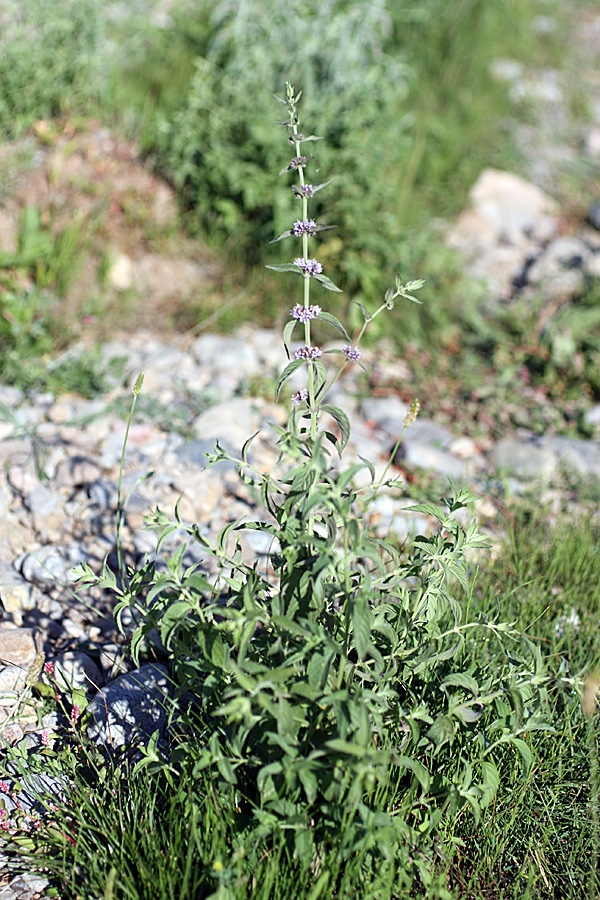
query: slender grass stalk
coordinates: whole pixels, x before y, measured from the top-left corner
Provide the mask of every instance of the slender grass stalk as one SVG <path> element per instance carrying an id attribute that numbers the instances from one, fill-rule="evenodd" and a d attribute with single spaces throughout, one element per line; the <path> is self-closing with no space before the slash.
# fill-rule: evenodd
<path id="1" fill-rule="evenodd" d="M 596 739 L 597 715 L 597 696 L 599 685 L 598 675 L 589 675 L 585 683 L 582 703 L 584 714 L 586 718 L 586 740 L 589 757 L 590 773 L 590 795 L 592 847 L 588 888 L 588 894 L 589 900 L 595 900 L 598 896 L 598 866 L 600 851 L 600 785 L 598 751 Z"/>
<path id="2" fill-rule="evenodd" d="M 121 531 L 123 515 L 122 490 L 122 481 L 124 466 L 125 455 L 131 423 L 133 419 L 137 398 L 142 388 L 144 377 L 144 373 L 139 373 L 135 382 L 132 392 L 133 394 L 124 437 L 121 455 L 119 470 L 117 494 L 116 536 L 118 566 L 122 587 L 125 583 L 126 574 L 123 561 L 121 535 Z"/>

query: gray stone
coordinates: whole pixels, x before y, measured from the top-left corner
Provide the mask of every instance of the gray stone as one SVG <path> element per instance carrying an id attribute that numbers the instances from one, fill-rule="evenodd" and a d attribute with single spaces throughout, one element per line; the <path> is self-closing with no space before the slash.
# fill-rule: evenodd
<path id="1" fill-rule="evenodd" d="M 400 434 L 409 406 L 394 395 L 388 397 L 369 397 L 364 399 L 361 404 L 360 411 L 363 418 L 391 436 Z"/>
<path id="2" fill-rule="evenodd" d="M 410 443 L 402 442 L 397 458 L 410 468 L 422 468 L 436 471 L 439 474 L 451 479 L 459 479 L 465 476 L 467 469 L 466 461 L 458 458 L 450 453 L 438 447 L 420 443 Z"/>
<path id="3" fill-rule="evenodd" d="M 542 447 L 552 451 L 564 467 L 580 475 L 600 477 L 600 447 L 595 442 L 566 437 L 557 437 L 543 438 Z"/>
<path id="4" fill-rule="evenodd" d="M 61 689 L 83 688 L 88 691 L 96 691 L 104 685 L 104 676 L 94 661 L 85 653 L 74 651 L 70 651 L 61 654 L 54 659 L 54 679 L 57 685 Z"/>
<path id="5" fill-rule="evenodd" d="M 211 334 L 205 334 L 198 338 L 192 346 L 192 353 L 201 367 L 211 367 L 217 372 L 230 372 L 239 380 L 252 374 L 259 370 L 259 360 L 255 349 L 247 342 L 238 338 Z"/>
<path id="6" fill-rule="evenodd" d="M 600 427 L 600 404 L 596 404 L 595 406 L 585 412 L 584 417 L 585 422 L 589 425 L 595 428 Z"/>
<path id="7" fill-rule="evenodd" d="M 162 737 L 165 728 L 168 702 L 168 677 L 166 668 L 161 665 L 148 664 L 128 674 L 120 676 L 105 687 L 91 702 L 87 709 L 93 720 L 88 730 L 89 737 L 96 742 L 114 749 L 127 745 L 147 741 L 157 729 Z"/>
<path id="8" fill-rule="evenodd" d="M 36 601 L 39 595 L 35 588 L 16 571 L 12 566 L 0 560 L 0 601 L 5 612 L 13 614 L 23 610 L 32 610 L 36 605 Z"/>
<path id="9" fill-rule="evenodd" d="M 417 445 L 425 447 L 438 448 L 446 448 L 453 442 L 453 436 L 449 430 L 431 420 L 419 417 L 405 432 L 403 436 L 403 444 L 407 446 Z"/>
<path id="10" fill-rule="evenodd" d="M 191 440 L 184 443 L 175 450 L 175 454 L 178 461 L 185 464 L 197 466 L 204 468 L 208 461 L 207 454 L 214 454 L 214 441 L 206 440 Z M 212 472 L 233 470 L 237 467 L 234 461 L 224 460 L 211 467 Z M 224 450 L 232 455 L 235 455 L 235 449 L 229 441 L 225 439 L 220 439 L 219 444 Z"/>
<path id="11" fill-rule="evenodd" d="M 238 453 L 245 442 L 259 427 L 259 417 L 254 407 L 255 403 L 249 399 L 240 397 L 211 408 L 202 413 L 194 423 L 194 430 L 199 439 L 206 441 L 227 440 L 235 447 Z"/>
<path id="12" fill-rule="evenodd" d="M 64 584 L 71 583 L 77 580 L 73 573 L 73 567 L 83 562 L 87 556 L 85 550 L 80 544 L 64 544 L 59 547 L 45 546 L 38 548 L 35 552 L 26 553 L 15 562 L 26 580 L 43 584 Z"/>
<path id="13" fill-rule="evenodd" d="M 5 666 L 0 669 L 0 694 L 3 694 L 22 691 L 25 685 L 25 681 L 27 674 L 27 669 L 20 666 Z"/>
<path id="14" fill-rule="evenodd" d="M 500 441 L 489 454 L 489 460 L 492 466 L 499 472 L 503 472 L 518 478 L 529 479 L 550 477 L 556 469 L 556 457 L 552 449 L 537 445 L 531 440 L 522 441 L 514 438 L 508 438 Z"/>
<path id="15" fill-rule="evenodd" d="M 17 666 L 27 669 L 32 665 L 37 655 L 38 651 L 34 637 L 34 633 L 31 629 L 25 628 L 0 628 L 0 663 Z"/>
<path id="16" fill-rule="evenodd" d="M 504 238 L 514 243 L 518 241 L 523 233 L 534 236 L 539 225 L 547 229 L 547 219 L 557 213 L 557 204 L 536 186 L 512 173 L 487 168 L 482 173 L 471 191 L 471 198 L 476 209 L 488 225 L 492 228 L 498 239 Z"/>
<path id="17" fill-rule="evenodd" d="M 61 499 L 57 493 L 53 491 L 45 485 L 40 484 L 24 498 L 24 504 L 31 512 L 43 517 L 47 516 L 54 512 L 57 508 Z"/>

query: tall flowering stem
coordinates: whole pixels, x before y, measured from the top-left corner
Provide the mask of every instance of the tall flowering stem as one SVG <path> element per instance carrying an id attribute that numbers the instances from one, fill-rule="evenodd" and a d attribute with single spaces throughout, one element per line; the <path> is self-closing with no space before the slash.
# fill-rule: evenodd
<path id="1" fill-rule="evenodd" d="M 302 205 L 302 216 L 301 223 L 296 223 L 293 230 L 296 234 L 300 233 L 302 238 L 302 262 L 309 262 L 308 244 L 311 233 L 310 226 L 302 227 L 302 223 L 308 223 L 308 200 L 313 190 L 307 190 L 303 165 L 299 165 L 297 169 L 300 185 L 299 195 Z M 289 142 L 294 144 L 295 152 L 295 159 L 302 159 L 302 149 L 299 130 L 299 119 L 297 109 L 297 101 L 300 96 L 296 97 L 292 85 L 288 82 L 286 86 L 286 102 L 289 118 L 287 123 Z M 310 424 L 312 440 L 316 439 L 317 427 L 317 419 L 315 389 L 314 366 L 309 363 L 308 368 L 308 403 L 311 413 Z M 310 307 L 310 287 L 311 273 L 309 267 L 305 265 L 303 269 L 303 308 L 308 311 Z M 305 347 L 311 348 L 311 316 L 307 314 L 303 317 Z"/>
<path id="2" fill-rule="evenodd" d="M 350 429 L 348 417 L 344 411 L 325 402 L 325 398 L 347 365 L 359 361 L 361 354 L 359 344 L 369 323 L 385 309 L 393 309 L 395 298 L 400 296 L 418 302 L 409 292 L 422 287 L 423 281 L 414 281 L 403 285 L 398 275 L 395 285 L 388 290 L 380 307 L 372 315 L 363 306 L 364 324 L 353 341 L 341 322 L 332 314 L 311 303 L 311 281 L 315 280 L 328 291 L 340 292 L 339 288 L 324 274 L 322 264 L 309 254 L 309 239 L 336 226 L 322 225 L 309 218 L 308 203 L 315 193 L 328 185 L 330 181 L 314 185 L 307 183 L 304 170 L 314 157 L 303 154 L 302 144 L 322 139 L 314 135 L 305 135 L 299 131 L 298 105 L 302 92 L 296 94 L 291 84 L 286 82 L 286 97 L 280 100 L 286 107 L 287 119 L 282 123 L 288 131 L 288 144 L 293 147 L 294 156 L 279 174 L 297 173 L 299 184 L 291 185 L 295 197 L 301 200 L 301 218 L 295 221 L 292 228 L 279 235 L 275 241 L 290 237 L 300 237 L 302 241 L 302 255 L 289 264 L 267 266 L 275 271 L 298 273 L 303 279 L 303 292 L 302 303 L 296 303 L 291 312 L 291 319 L 284 328 L 284 344 L 290 358 L 289 344 L 296 324 L 303 325 L 304 346 L 294 352 L 292 360 L 281 374 L 277 386 L 277 395 L 286 380 L 301 366 L 306 365 L 308 372 L 308 387 L 293 394 L 291 400 L 295 407 L 307 406 L 310 423 L 309 435 L 313 443 L 317 436 L 317 423 L 324 412 L 336 421 L 341 435 L 339 440 L 327 433 L 338 446 L 340 454 L 348 440 Z M 346 341 L 341 350 L 327 351 L 340 354 L 344 357 L 342 364 L 329 382 L 327 369 L 321 360 L 323 353 L 320 348 L 312 345 L 311 322 L 317 316 L 340 333 Z M 291 428 L 296 429 L 296 412 L 291 417 Z"/>

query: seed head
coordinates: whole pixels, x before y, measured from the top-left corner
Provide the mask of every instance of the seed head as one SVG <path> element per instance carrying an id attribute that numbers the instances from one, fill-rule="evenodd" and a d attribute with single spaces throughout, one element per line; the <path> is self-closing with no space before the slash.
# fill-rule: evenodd
<path id="1" fill-rule="evenodd" d="M 411 404 L 406 414 L 403 425 L 405 429 L 411 426 L 415 421 L 419 413 L 420 407 L 420 402 L 418 399 L 414 399 Z"/>

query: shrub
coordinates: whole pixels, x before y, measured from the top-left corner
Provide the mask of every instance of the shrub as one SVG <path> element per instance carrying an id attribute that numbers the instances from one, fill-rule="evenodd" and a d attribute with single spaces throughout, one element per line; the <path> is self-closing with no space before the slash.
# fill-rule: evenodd
<path id="1" fill-rule="evenodd" d="M 287 85 L 285 124 L 294 159 L 282 169 L 299 175 L 293 191 L 302 208 L 301 217 L 276 240 L 301 236 L 303 256 L 274 268 L 301 277 L 304 291 L 283 334 L 288 349 L 295 327 L 302 329 L 304 341 L 278 379 L 278 394 L 298 369 L 307 369 L 307 387 L 293 394 L 290 421 L 279 433 L 280 459 L 276 471 L 265 474 L 252 467 L 251 438 L 236 461 L 241 478 L 259 494 L 265 510 L 256 522 L 229 523 L 214 543 L 196 526 L 157 512 L 150 523 L 160 532 L 159 548 L 173 530 L 184 527 L 216 562 L 220 573 L 213 582 L 198 565 L 183 569 L 184 545 L 162 567 L 149 561 L 120 587 L 106 568 L 102 582 L 122 594 L 116 608 L 117 621 L 129 607 L 142 617 L 133 635 L 132 652 L 137 659 L 147 635 L 158 628 L 178 691 L 181 711 L 173 753 L 164 761 L 155 740 L 136 769 L 177 773 L 185 761 L 205 793 L 207 778 L 218 804 L 234 804 L 247 846 L 283 847 L 318 873 L 320 854 L 335 846 L 340 864 L 362 853 L 368 870 L 390 862 L 412 882 L 416 872 L 426 890 L 435 890 L 429 867 L 434 838 L 445 818 L 468 806 L 477 820 L 493 799 L 500 779 L 497 763 L 510 743 L 527 771 L 532 753 L 523 735 L 546 724 L 541 713 L 545 676 L 540 652 L 508 625 L 473 616 L 471 554 L 486 545 L 474 522 L 464 527 L 456 517 L 469 499 L 461 491 L 437 504 L 423 503 L 413 508 L 435 520 L 438 527 L 403 550 L 374 534 L 367 514 L 369 502 L 391 482 L 378 480 L 368 460 L 344 467 L 342 459 L 350 428 L 345 412 L 326 401 L 343 368 L 359 359 L 361 338 L 372 319 L 392 310 L 397 299 L 413 299 L 422 282 L 403 283 L 398 277 L 375 312 L 363 308 L 364 325 L 353 341 L 337 318 L 310 302 L 312 285 L 339 290 L 307 250 L 317 233 L 330 229 L 308 217 L 309 198 L 328 184 L 308 185 L 304 172 L 313 162 L 306 147 L 319 138 L 300 133 L 295 92 Z M 347 344 L 336 352 L 342 365 L 331 374 L 311 340 L 311 323 L 316 317 L 341 333 Z M 243 561 L 237 534 L 248 529 L 269 534 L 273 545 L 266 570 Z M 230 457 L 217 445 L 211 464 Z M 419 410 L 415 401 L 404 423 L 408 428 Z M 358 487 L 357 476 L 365 470 L 370 487 Z"/>
<path id="2" fill-rule="evenodd" d="M 17 135 L 37 119 L 52 117 L 74 108 L 95 94 L 99 87 L 100 67 L 98 50 L 101 28 L 98 4 L 91 0 L 27 0 L 26 4 L 18 0 L 9 0 L 2 4 L 0 15 L 0 79 L 2 86 L 0 97 L 0 134 L 11 137 Z"/>

